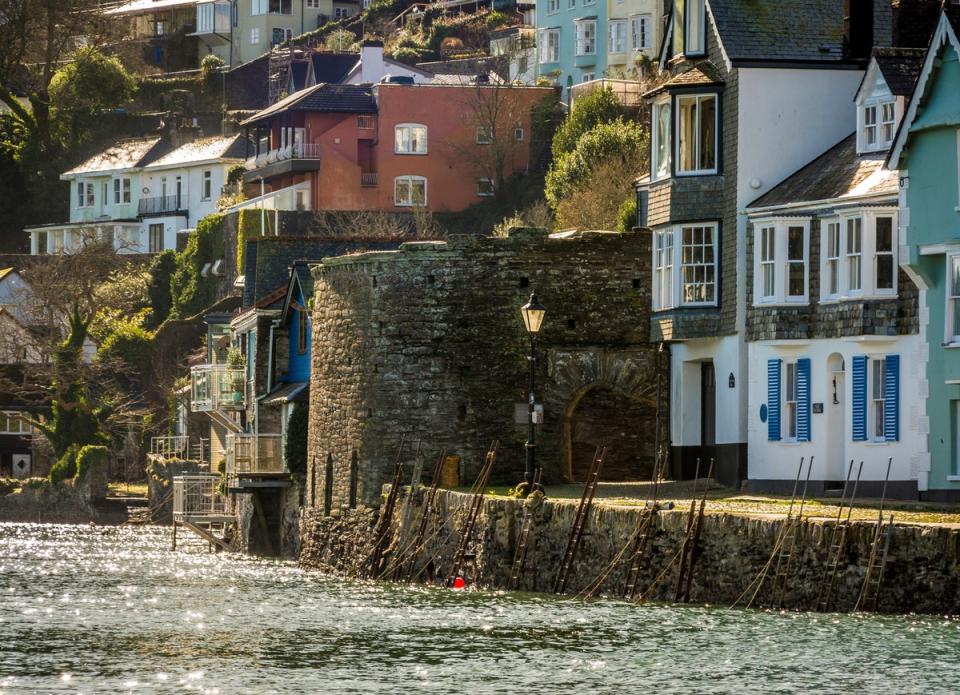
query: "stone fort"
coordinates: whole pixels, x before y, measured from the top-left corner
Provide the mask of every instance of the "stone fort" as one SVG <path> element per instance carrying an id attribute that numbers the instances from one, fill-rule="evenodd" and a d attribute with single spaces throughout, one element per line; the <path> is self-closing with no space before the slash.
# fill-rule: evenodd
<path id="1" fill-rule="evenodd" d="M 440 451 L 461 458 L 461 486 L 472 483 L 492 439 L 501 443 L 493 480 L 514 484 L 522 479 L 525 439 L 529 341 L 519 311 L 534 288 L 547 311 L 537 348 L 537 399 L 545 412 L 537 434 L 537 455 L 547 482 L 583 480 L 597 444 L 609 445 L 603 480 L 648 480 L 654 463 L 657 370 L 669 368 L 650 340 L 650 236 L 641 232 L 548 232 L 540 229 L 512 229 L 508 238 L 453 236 L 446 242 L 409 242 L 392 251 L 367 252 L 327 259 L 313 269 L 315 281 L 306 507 L 329 512 L 347 506 L 378 506 L 384 484 L 391 479 L 401 437 L 422 442 L 426 476 Z M 668 423 L 665 394 L 661 422 Z M 405 462 L 412 460 L 412 447 L 403 454 Z"/>

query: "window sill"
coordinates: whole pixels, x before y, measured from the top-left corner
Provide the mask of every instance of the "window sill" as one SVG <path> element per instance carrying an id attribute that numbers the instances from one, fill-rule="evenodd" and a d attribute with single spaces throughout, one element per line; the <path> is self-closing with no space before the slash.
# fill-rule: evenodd
<path id="1" fill-rule="evenodd" d="M 804 298 L 803 300 L 787 301 L 777 300 L 779 301 L 770 301 L 756 302 L 752 305 L 754 309 L 770 308 L 808 307 L 810 303 L 808 298 Z"/>
<path id="2" fill-rule="evenodd" d="M 429 152 L 407 152 L 395 151 L 393 154 L 403 156 L 427 156 Z"/>
<path id="3" fill-rule="evenodd" d="M 898 299 L 898 294 L 895 292 L 888 294 L 872 294 L 848 295 L 821 299 L 819 302 L 820 305 L 828 305 L 855 302 L 888 300 L 893 299 Z"/>
<path id="4" fill-rule="evenodd" d="M 874 447 L 878 447 L 889 446 L 898 442 L 893 442 L 882 440 L 878 441 L 874 440 L 869 440 L 862 443 L 868 446 Z"/>
<path id="5" fill-rule="evenodd" d="M 946 478 L 947 482 L 960 482 L 960 475 L 948 475 Z"/>
<path id="6" fill-rule="evenodd" d="M 718 169 L 712 170 L 684 171 L 676 171 L 673 176 L 680 177 L 687 177 L 710 176 L 714 176 L 718 175 Z"/>

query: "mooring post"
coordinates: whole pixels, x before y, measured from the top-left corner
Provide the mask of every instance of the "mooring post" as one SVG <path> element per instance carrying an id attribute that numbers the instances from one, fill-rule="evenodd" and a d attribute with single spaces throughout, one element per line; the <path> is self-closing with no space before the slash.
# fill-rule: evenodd
<path id="1" fill-rule="evenodd" d="M 172 542 L 171 550 L 175 551 L 176 549 L 177 524 L 175 520 L 173 523 Z"/>

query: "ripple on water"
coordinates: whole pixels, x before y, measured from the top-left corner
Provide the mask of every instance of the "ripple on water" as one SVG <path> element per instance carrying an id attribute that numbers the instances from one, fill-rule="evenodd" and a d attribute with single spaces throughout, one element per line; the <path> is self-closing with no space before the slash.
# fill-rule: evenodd
<path id="1" fill-rule="evenodd" d="M 737 692 L 792 693 L 923 693 L 955 692 L 959 677 L 960 622 L 936 617 L 884 617 L 761 612 L 704 607 L 634 606 L 615 601 L 578 602 L 539 595 L 437 589 L 343 580 L 301 572 L 293 563 L 210 553 L 199 545 L 170 552 L 167 529 L 0 524 L 0 688 L 0 692 L 342 692 L 346 693 L 555 691 L 724 693 Z"/>

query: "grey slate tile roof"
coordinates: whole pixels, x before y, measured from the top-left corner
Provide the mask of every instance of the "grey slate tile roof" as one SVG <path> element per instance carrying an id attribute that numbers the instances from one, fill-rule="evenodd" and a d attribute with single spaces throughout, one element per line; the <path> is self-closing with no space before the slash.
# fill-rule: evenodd
<path id="1" fill-rule="evenodd" d="M 68 171 L 63 175 L 103 172 L 144 166 L 168 151 L 168 144 L 158 136 L 152 137 L 122 140 L 93 156 L 81 164 Z"/>
<path id="2" fill-rule="evenodd" d="M 710 0 L 709 6 L 728 57 L 733 61 L 766 61 L 770 60 L 843 62 L 843 3 L 839 0 Z"/>
<path id="3" fill-rule="evenodd" d="M 854 133 L 822 154 L 747 206 L 748 211 L 760 208 L 806 202 L 813 202 L 885 193 L 896 196 L 898 189 L 898 173 L 884 169 L 885 151 L 859 156 L 856 151 L 856 134 Z"/>
<path id="4" fill-rule="evenodd" d="M 318 84 L 323 83 L 339 83 L 343 81 L 352 69 L 360 61 L 360 55 L 356 53 L 337 53 L 317 52 L 312 55 L 314 82 Z"/>
<path id="5" fill-rule="evenodd" d="M 643 94 L 644 97 L 652 96 L 673 87 L 705 86 L 720 85 L 724 83 L 720 73 L 713 64 L 705 60 L 699 62 L 688 69 L 680 73 L 649 91 Z"/>
<path id="6" fill-rule="evenodd" d="M 268 118 L 276 114 L 287 111 L 305 111 L 355 113 L 360 114 L 378 112 L 371 85 L 317 84 L 315 86 L 289 96 L 241 123 L 241 125 L 248 125 Z"/>
<path id="7" fill-rule="evenodd" d="M 874 57 L 886 83 L 895 96 L 910 96 L 922 67 L 925 54 L 925 49 L 907 48 L 874 48 Z"/>

